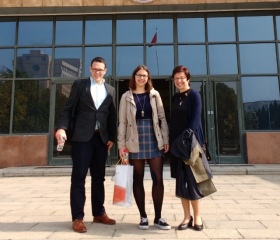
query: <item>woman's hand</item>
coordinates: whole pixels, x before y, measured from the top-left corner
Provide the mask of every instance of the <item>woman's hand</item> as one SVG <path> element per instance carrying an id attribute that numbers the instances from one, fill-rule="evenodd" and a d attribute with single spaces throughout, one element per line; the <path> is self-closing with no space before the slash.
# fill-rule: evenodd
<path id="1" fill-rule="evenodd" d="M 128 152 L 127 148 L 124 147 L 124 148 L 119 149 L 119 156 L 121 160 L 121 164 L 125 164 L 125 165 L 129 163 L 128 158 Z"/>
<path id="2" fill-rule="evenodd" d="M 169 144 L 164 144 L 164 153 L 167 153 L 169 150 Z"/>

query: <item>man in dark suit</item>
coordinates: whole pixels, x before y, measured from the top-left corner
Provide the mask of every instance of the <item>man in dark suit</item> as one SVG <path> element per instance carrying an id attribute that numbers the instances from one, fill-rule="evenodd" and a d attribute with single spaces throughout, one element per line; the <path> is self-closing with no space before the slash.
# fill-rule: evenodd
<path id="1" fill-rule="evenodd" d="M 105 173 L 105 166 L 108 153 L 112 147 L 116 139 L 117 132 L 116 123 L 116 111 L 114 103 L 115 95 L 115 89 L 110 85 L 105 83 L 104 76 L 106 72 L 106 63 L 104 59 L 100 57 L 96 57 L 91 62 L 90 70 L 91 76 L 87 79 L 76 80 L 73 85 L 69 98 L 62 111 L 61 116 L 56 128 L 57 130 L 55 134 L 58 144 L 63 144 L 67 138 L 65 130 L 67 130 L 72 111 L 76 98 L 79 98 L 75 110 L 75 123 L 72 138 L 72 146 L 71 155 L 73 163 L 71 179 L 70 200 L 72 219 L 72 226 L 74 231 L 82 233 L 87 231 L 86 227 L 83 221 L 84 215 L 84 207 L 86 198 L 85 193 L 85 182 L 88 169 L 90 169 L 91 181 L 91 198 L 93 222 L 97 222 L 111 225 L 117 222 L 107 216 L 104 206 L 105 193 L 104 189 Z"/>

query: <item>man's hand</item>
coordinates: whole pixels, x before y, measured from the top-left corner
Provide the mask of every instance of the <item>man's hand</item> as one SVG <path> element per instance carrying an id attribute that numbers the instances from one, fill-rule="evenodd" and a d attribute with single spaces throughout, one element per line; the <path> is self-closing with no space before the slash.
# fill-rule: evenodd
<path id="1" fill-rule="evenodd" d="M 56 140 L 57 138 L 57 143 L 59 144 L 63 144 L 67 138 L 66 133 L 64 129 L 58 129 L 55 134 Z"/>
<path id="2" fill-rule="evenodd" d="M 108 150 L 109 152 L 110 150 L 113 146 L 114 143 L 110 141 L 109 140 L 107 144 Z"/>

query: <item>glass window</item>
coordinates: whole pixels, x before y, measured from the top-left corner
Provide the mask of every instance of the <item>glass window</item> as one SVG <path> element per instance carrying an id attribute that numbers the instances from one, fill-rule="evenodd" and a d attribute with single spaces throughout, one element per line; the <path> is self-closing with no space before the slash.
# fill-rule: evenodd
<path id="1" fill-rule="evenodd" d="M 152 76 L 161 75 L 171 75 L 174 67 L 174 53 L 173 46 L 155 46 L 151 47 L 146 47 L 147 53 L 147 58 L 146 63 L 147 61 L 147 67 L 148 67 L 150 71 Z"/>
<path id="2" fill-rule="evenodd" d="M 13 67 L 14 53 L 14 49 L 0 49 L 0 78 L 12 78 L 13 76 Z"/>
<path id="3" fill-rule="evenodd" d="M 135 19 L 135 16 L 131 17 L 125 16 L 120 16 L 117 18 L 116 25 L 116 40 L 118 44 L 127 43 L 143 43 L 143 19 Z"/>
<path id="4" fill-rule="evenodd" d="M 16 23 L 17 22 L 11 21 L 5 21 L 5 18 L 0 20 L 0 46 L 13 46 L 15 43 Z M 3 37 L 4 36 L 6 37 Z"/>
<path id="5" fill-rule="evenodd" d="M 242 91 L 244 110 L 244 115 L 245 129 L 248 130 L 271 130 L 269 129 L 280 130 L 280 101 L 279 86 L 279 82 L 277 77 L 242 77 L 241 81 L 242 85 Z"/>
<path id="6" fill-rule="evenodd" d="M 82 72 L 82 48 L 76 47 L 72 47 L 74 48 L 56 48 L 55 50 L 54 71 L 54 77 L 80 77 Z"/>
<path id="7" fill-rule="evenodd" d="M 170 17 L 166 15 L 163 15 L 162 18 L 152 19 L 147 19 L 146 22 L 146 43 L 151 43 L 156 33 L 157 33 L 157 37 L 156 42 L 159 43 L 173 43 L 173 19 Z M 149 17 L 148 15 L 147 18 Z"/>
<path id="8" fill-rule="evenodd" d="M 50 88 L 51 80 L 20 80 L 15 82 L 15 91 L 14 108 L 13 129 L 13 133 L 47 133 L 49 130 L 49 118 L 50 96 Z"/>
<path id="9" fill-rule="evenodd" d="M 52 57 L 51 56 L 51 48 L 33 49 L 28 48 L 24 49 L 18 49 L 17 54 L 16 64 L 17 76 L 15 77 L 22 78 L 33 78 L 50 77 L 50 70 Z"/>
<path id="10" fill-rule="evenodd" d="M 236 40 L 235 35 L 235 26 L 234 17 L 213 17 L 207 19 L 208 37 L 208 41 L 211 42 L 234 41 Z"/>
<path id="11" fill-rule="evenodd" d="M 277 35 L 277 39 L 280 40 L 280 16 L 276 16 L 276 23 Z"/>
<path id="12" fill-rule="evenodd" d="M 85 43 L 88 44 L 111 44 L 112 42 L 112 20 L 110 19 L 98 19 L 90 20 L 90 19 L 85 21 Z"/>
<path id="13" fill-rule="evenodd" d="M 278 45 L 278 54 L 279 53 L 280 51 L 280 43 L 278 43 L 277 47 Z M 279 54 L 278 55 L 279 61 L 280 63 L 280 54 Z"/>
<path id="14" fill-rule="evenodd" d="M 81 44 L 82 44 L 82 21 L 78 20 L 73 20 L 69 21 L 65 20 L 59 20 L 57 21 L 56 22 L 56 38 L 55 43 L 58 45 Z"/>
<path id="15" fill-rule="evenodd" d="M 274 40 L 273 18 L 272 16 L 271 16 L 239 16 L 237 20 L 238 22 L 238 28 L 239 40 L 242 41 L 251 41 L 270 40 Z"/>
<path id="16" fill-rule="evenodd" d="M 132 73 L 135 68 L 139 65 L 144 63 L 143 52 L 143 47 L 141 46 L 133 46 L 131 47 L 117 47 L 116 50 L 116 75 L 119 76 L 131 76 Z"/>
<path id="17" fill-rule="evenodd" d="M 86 48 L 85 49 L 85 62 L 84 66 L 85 66 L 84 74 L 85 76 L 89 76 L 90 74 L 89 69 L 91 61 L 94 58 L 100 56 L 106 60 L 106 63 L 107 71 L 105 75 L 106 76 L 112 75 L 112 70 L 113 72 L 112 65 L 112 47 L 88 47 Z"/>
<path id="18" fill-rule="evenodd" d="M 209 64 L 210 74 L 236 74 L 238 73 L 237 64 L 236 45 L 232 44 L 227 44 L 223 45 L 210 45 L 209 48 Z"/>
<path id="19" fill-rule="evenodd" d="M 276 52 L 275 48 L 275 44 L 240 44 L 240 57 L 241 73 L 244 74 L 250 74 L 269 73 L 276 73 L 277 71 Z"/>
<path id="20" fill-rule="evenodd" d="M 58 122 L 60 115 L 65 104 L 69 97 L 71 91 L 72 85 L 72 83 L 68 83 L 70 84 L 56 84 L 56 88 L 55 107 L 55 118 L 54 125 Z M 54 143 L 53 152 L 53 157 L 55 157 L 71 155 L 71 143 L 68 141 L 65 142 L 65 145 L 62 152 L 58 152 L 56 149 L 56 146 L 57 142 L 55 138 L 53 138 L 53 145 Z"/>
<path id="21" fill-rule="evenodd" d="M 219 148 L 215 150 L 217 150 L 220 155 L 240 155 L 240 146 L 239 148 L 240 143 L 239 130 L 238 111 L 237 82 L 224 81 L 218 80 L 215 85 L 215 91 L 212 93 L 215 94 L 216 103 L 215 105 L 216 109 L 214 123 L 216 127 L 218 135 L 217 134 L 219 144 Z"/>
<path id="22" fill-rule="evenodd" d="M 199 18 L 196 17 L 192 18 L 183 18 L 183 15 L 179 15 L 179 18 L 177 19 L 178 35 L 178 42 L 205 42 L 205 28 L 204 19 L 203 17 Z"/>
<path id="23" fill-rule="evenodd" d="M 0 101 L 1 105 L 0 112 L 0 134 L 5 134 L 9 133 L 10 119 L 11 98 L 12 92 L 12 81 L 2 80 L 0 80 Z"/>
<path id="24" fill-rule="evenodd" d="M 186 45 L 188 46 L 181 45 L 183 46 L 178 46 L 178 51 L 179 65 L 184 65 L 188 67 L 189 68 L 192 75 L 197 74 L 207 74 L 206 61 L 206 49 L 204 45 Z"/>
<path id="25" fill-rule="evenodd" d="M 41 19 L 36 19 L 36 21 L 32 19 L 26 18 L 28 19 L 20 19 L 19 23 L 18 38 L 18 45 L 22 46 L 25 45 L 29 46 L 48 45 L 52 44 L 53 28 L 53 23 L 54 22 Z"/>

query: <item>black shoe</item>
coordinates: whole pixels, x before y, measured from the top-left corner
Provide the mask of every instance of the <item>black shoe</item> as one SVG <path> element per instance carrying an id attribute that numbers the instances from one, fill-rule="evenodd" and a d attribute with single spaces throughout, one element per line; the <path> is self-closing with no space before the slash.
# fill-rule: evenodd
<path id="1" fill-rule="evenodd" d="M 202 231 L 204 227 L 203 224 L 199 225 L 195 224 L 193 228 L 194 228 L 194 230 L 198 231 Z"/>
<path id="2" fill-rule="evenodd" d="M 188 228 L 192 227 L 193 219 L 192 215 L 191 218 L 188 223 L 184 223 L 186 224 L 182 223 L 178 226 L 178 230 L 186 230 Z"/>
<path id="3" fill-rule="evenodd" d="M 159 223 L 154 223 L 154 226 L 164 230 L 170 230 L 171 228 L 171 227 L 166 221 L 164 218 L 160 218 L 158 222 Z"/>
<path id="4" fill-rule="evenodd" d="M 141 217 L 140 222 L 138 226 L 140 229 L 145 230 L 149 229 L 149 225 L 148 220 L 147 218 Z"/>
<path id="5" fill-rule="evenodd" d="M 194 230 L 198 231 L 202 231 L 203 229 L 204 228 L 202 219 L 201 218 L 202 224 L 201 225 L 195 224 L 194 225 L 193 229 L 194 227 Z"/>

